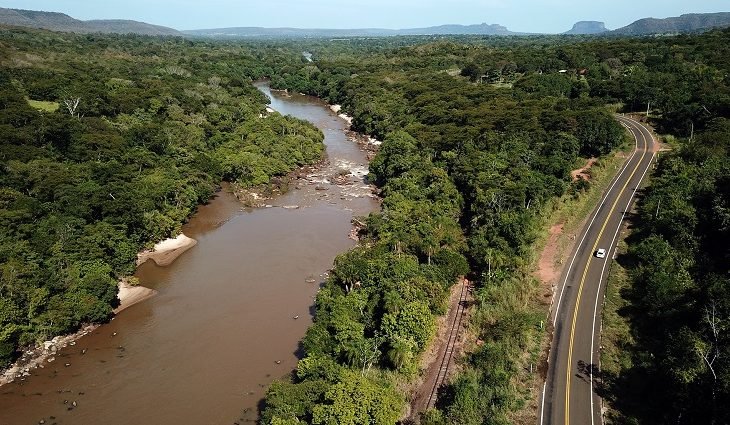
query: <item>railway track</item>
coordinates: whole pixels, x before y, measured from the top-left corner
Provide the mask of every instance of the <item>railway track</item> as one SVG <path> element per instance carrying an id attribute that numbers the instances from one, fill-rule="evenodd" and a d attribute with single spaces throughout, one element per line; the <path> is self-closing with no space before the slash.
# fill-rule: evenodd
<path id="1" fill-rule="evenodd" d="M 447 376 L 449 368 L 452 362 L 455 344 L 458 338 L 460 329 L 466 306 L 466 303 L 469 290 L 469 283 L 467 279 L 463 279 L 462 286 L 455 314 L 449 329 L 447 344 L 443 354 L 437 376 L 428 399 L 427 409 L 433 408 L 437 398 L 438 390 L 444 382 Z"/>

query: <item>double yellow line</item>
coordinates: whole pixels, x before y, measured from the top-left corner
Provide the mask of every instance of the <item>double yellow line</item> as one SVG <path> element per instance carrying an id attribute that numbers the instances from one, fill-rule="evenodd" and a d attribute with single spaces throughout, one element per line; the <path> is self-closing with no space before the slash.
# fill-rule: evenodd
<path id="1" fill-rule="evenodd" d="M 641 157 L 634 168 L 630 175 L 617 195 L 593 245 L 591 252 L 583 272 L 579 287 L 574 313 L 571 326 L 568 355 L 568 360 L 566 368 L 566 384 L 565 407 L 565 424 L 570 425 L 570 395 L 572 372 L 572 362 L 575 331 L 580 304 L 585 281 L 587 274 L 593 255 L 597 248 L 602 235 L 617 205 L 629 183 L 632 179 L 642 163 L 647 152 L 648 146 L 645 136 L 639 127 L 638 129 L 635 123 L 631 123 L 635 131 L 638 131 L 645 142 Z M 610 253 L 610 246 L 606 253 Z M 634 137 L 639 138 L 635 135 Z"/>

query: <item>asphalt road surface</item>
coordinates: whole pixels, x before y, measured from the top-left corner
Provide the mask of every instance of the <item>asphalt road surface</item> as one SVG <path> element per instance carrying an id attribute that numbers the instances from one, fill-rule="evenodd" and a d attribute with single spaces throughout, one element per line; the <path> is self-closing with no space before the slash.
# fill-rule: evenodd
<path id="1" fill-rule="evenodd" d="M 541 424 L 568 425 L 588 425 L 601 424 L 601 399 L 595 394 L 594 375 L 598 372 L 601 313 L 605 285 L 609 266 L 613 256 L 622 220 L 633 202 L 635 193 L 652 164 L 654 141 L 650 132 L 642 125 L 626 117 L 617 116 L 617 120 L 628 129 L 635 138 L 636 148 L 615 177 L 581 233 L 576 236 L 578 242 L 567 263 L 558 286 L 551 316 L 554 327 L 547 378 L 544 387 L 538 415 Z M 605 258 L 598 258 L 595 254 L 598 249 L 606 249 Z"/>

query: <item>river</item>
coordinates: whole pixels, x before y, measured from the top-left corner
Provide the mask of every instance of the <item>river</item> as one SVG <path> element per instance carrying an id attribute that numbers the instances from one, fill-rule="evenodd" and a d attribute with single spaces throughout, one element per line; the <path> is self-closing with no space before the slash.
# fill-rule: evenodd
<path id="1" fill-rule="evenodd" d="M 158 290 L 158 295 L 121 312 L 114 320 L 59 352 L 55 361 L 33 371 L 31 377 L 0 387 L 0 424 L 89 424 L 223 424 L 256 419 L 256 410 L 270 382 L 296 368 L 299 341 L 312 321 L 312 303 L 320 284 L 336 256 L 355 245 L 349 237 L 352 215 L 364 215 L 380 207 L 361 178 L 368 165 L 366 155 L 346 134 L 348 125 L 318 99 L 302 95 L 284 96 L 271 92 L 264 82 L 256 86 L 271 97 L 273 110 L 309 121 L 324 131 L 329 164 L 316 174 L 295 182 L 288 193 L 269 201 L 269 208 L 245 209 L 228 191 L 222 191 L 208 204 L 203 206 L 183 228 L 185 234 L 198 240 L 198 244 L 167 267 L 157 267 L 151 260 L 139 267 L 136 274 L 142 285 Z M 345 169 L 353 171 L 348 184 L 335 185 L 329 178 Z"/>

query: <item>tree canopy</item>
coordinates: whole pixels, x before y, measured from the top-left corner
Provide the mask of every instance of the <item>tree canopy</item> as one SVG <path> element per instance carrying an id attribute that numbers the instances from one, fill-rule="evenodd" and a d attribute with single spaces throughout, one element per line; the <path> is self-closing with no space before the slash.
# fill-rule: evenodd
<path id="1" fill-rule="evenodd" d="M 538 351 L 545 311 L 529 302 L 534 287 L 529 268 L 533 245 L 556 198 L 581 192 L 588 183 L 571 181 L 570 172 L 582 158 L 604 156 L 623 143 L 625 133 L 612 116 L 611 111 L 646 111 L 647 103 L 659 129 L 682 136 L 707 131 L 715 118 L 727 116 L 728 30 L 708 34 L 661 38 L 528 37 L 511 39 L 488 37 L 433 37 L 363 40 L 280 42 L 280 48 L 312 52 L 316 61 L 275 69 L 271 76 L 274 87 L 309 93 L 339 105 L 353 117 L 353 128 L 384 141 L 370 168 L 372 181 L 382 189 L 383 211 L 368 217 L 362 246 L 338 258 L 331 277 L 318 297 L 315 323 L 304 340 L 305 357 L 298 370 L 309 369 L 310 356 L 371 377 L 394 371 L 412 377 L 415 362 L 432 333 L 433 314 L 443 312 L 444 293 L 460 274 L 469 273 L 476 284 L 476 308 L 471 325 L 481 343 L 465 359 L 463 372 L 443 391 L 435 410 L 423 417 L 424 424 L 510 423 L 514 411 L 526 408 L 526 397 L 514 383 L 526 352 Z M 302 406 L 297 396 L 320 376 L 298 373 L 290 384 L 277 384 L 276 398 L 267 397 L 264 419 L 276 419 L 291 390 L 293 406 Z M 324 385 L 295 416 L 309 422 L 331 386 L 339 385 L 339 377 Z M 688 228 L 702 221 L 685 208 L 688 222 L 678 221 L 673 236 L 694 247 Z M 665 294 L 664 315 L 682 292 L 679 286 Z M 683 268 L 664 264 L 666 276 L 689 279 Z M 707 354 L 714 348 L 706 336 L 694 345 Z M 695 356 L 684 377 L 699 373 L 702 365 Z M 677 205 L 688 204 L 681 194 L 672 198 Z"/>
<path id="2" fill-rule="evenodd" d="M 223 179 L 245 186 L 267 185 L 273 176 L 283 176 L 298 167 L 318 161 L 323 155 L 322 133 L 307 122 L 264 112 L 267 100 L 250 82 L 265 74 L 266 67 L 247 47 L 213 48 L 207 44 L 172 38 L 57 34 L 41 31 L 0 29 L 0 104 L 0 354 L 0 367 L 17 357 L 19 348 L 78 328 L 82 323 L 107 321 L 117 303 L 116 280 L 133 271 L 137 252 L 145 246 L 175 234 L 200 203 L 206 203 Z"/>

